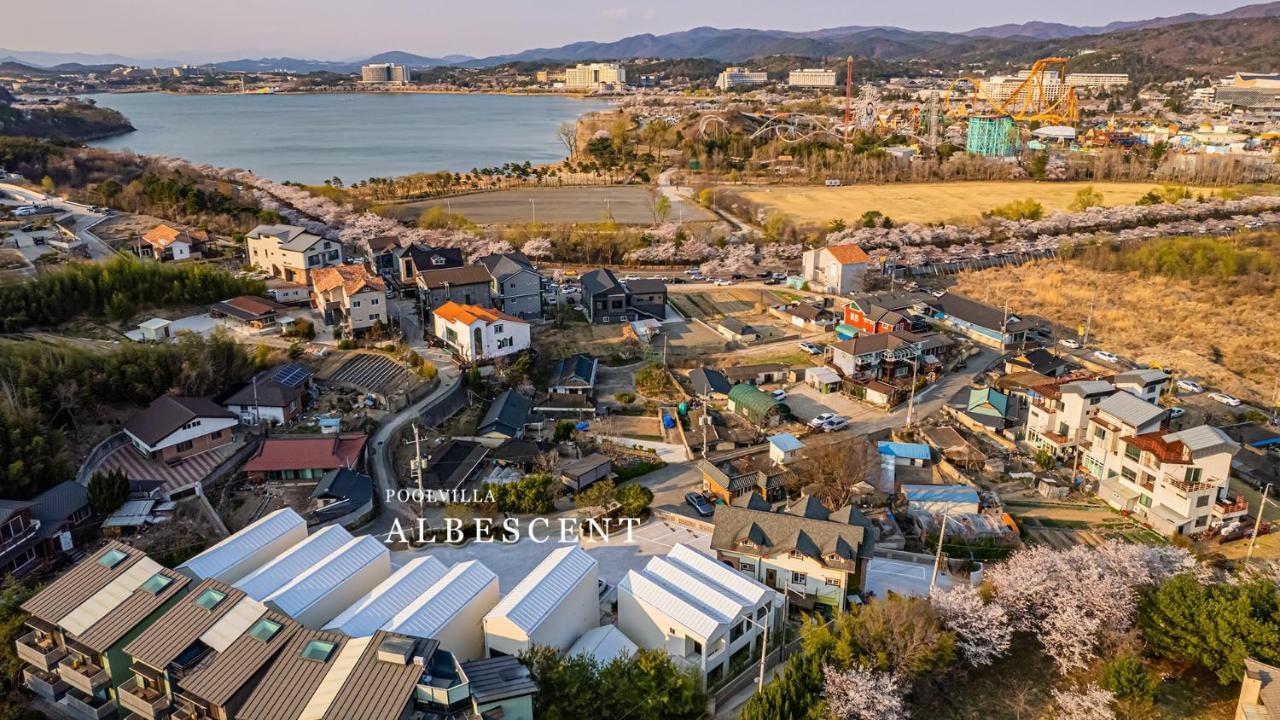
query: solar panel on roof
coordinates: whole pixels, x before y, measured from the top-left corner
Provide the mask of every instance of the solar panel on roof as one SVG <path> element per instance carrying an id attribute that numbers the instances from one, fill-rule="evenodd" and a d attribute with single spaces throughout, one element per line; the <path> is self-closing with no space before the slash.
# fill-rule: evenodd
<path id="1" fill-rule="evenodd" d="M 302 384 L 309 377 L 310 373 L 307 369 L 295 364 L 289 364 L 277 369 L 273 374 L 272 379 L 281 384 L 291 387 L 296 387 Z"/>

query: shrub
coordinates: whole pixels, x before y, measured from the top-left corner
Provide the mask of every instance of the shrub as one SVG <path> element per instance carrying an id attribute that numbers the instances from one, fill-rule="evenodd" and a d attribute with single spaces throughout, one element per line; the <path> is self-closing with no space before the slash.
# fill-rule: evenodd
<path id="1" fill-rule="evenodd" d="M 1044 214 L 1043 205 L 1031 197 L 1020 201 L 1014 201 L 998 207 L 984 213 L 984 217 L 994 217 L 1017 221 L 1018 220 L 1040 220 Z"/>
<path id="2" fill-rule="evenodd" d="M 631 404 L 636 400 L 636 396 L 633 392 L 623 392 L 615 393 L 614 397 L 620 404 Z"/>
<path id="3" fill-rule="evenodd" d="M 642 461 L 618 469 L 615 474 L 620 482 L 633 479 L 649 473 L 666 466 L 666 463 L 661 461 Z"/>
<path id="4" fill-rule="evenodd" d="M 653 498 L 653 493 L 649 488 L 636 484 L 619 487 L 615 494 L 615 500 L 620 504 L 622 512 L 625 516 L 634 518 L 639 516 L 651 505 Z"/>

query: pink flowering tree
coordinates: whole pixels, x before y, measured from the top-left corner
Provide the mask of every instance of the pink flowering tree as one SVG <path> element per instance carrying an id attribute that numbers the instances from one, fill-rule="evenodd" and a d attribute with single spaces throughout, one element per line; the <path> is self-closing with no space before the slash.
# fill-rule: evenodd
<path id="1" fill-rule="evenodd" d="M 900 677 L 891 673 L 879 672 L 865 666 L 858 666 L 842 672 L 828 666 L 823 668 L 824 678 L 824 695 L 830 715 L 838 720 L 900 720 L 910 717 L 905 700 L 907 687 Z"/>
<path id="2" fill-rule="evenodd" d="M 988 665 L 1008 651 L 1012 637 L 1012 629 L 1007 612 L 998 602 L 985 602 L 977 590 L 970 585 L 958 585 L 951 589 L 934 593 L 930 599 L 943 625 L 955 635 L 955 646 L 970 664 L 976 667 Z"/>
<path id="3" fill-rule="evenodd" d="M 1080 689 L 1053 689 L 1051 692 L 1058 710 L 1053 716 L 1056 720 L 1115 720 L 1116 716 L 1112 706 L 1115 698 L 1112 693 L 1094 684 Z"/>

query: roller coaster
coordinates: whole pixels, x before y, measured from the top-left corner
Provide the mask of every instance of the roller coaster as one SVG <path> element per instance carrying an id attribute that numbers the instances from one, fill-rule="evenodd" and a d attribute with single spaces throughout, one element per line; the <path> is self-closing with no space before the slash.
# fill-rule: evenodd
<path id="1" fill-rule="evenodd" d="M 1056 57 L 1038 60 L 1032 66 L 1027 77 L 1011 91 L 1006 99 L 995 99 L 987 92 L 982 81 L 968 77 L 957 78 L 949 87 L 944 97 L 944 105 L 947 115 L 968 116 L 969 110 L 962 102 L 953 102 L 952 97 L 958 85 L 968 83 L 973 86 L 974 114 L 1006 116 L 1017 122 L 1038 122 L 1047 124 L 1076 126 L 1079 118 L 1078 101 L 1074 88 L 1066 84 L 1066 64 L 1069 59 Z M 986 108 L 976 107 L 985 102 Z"/>

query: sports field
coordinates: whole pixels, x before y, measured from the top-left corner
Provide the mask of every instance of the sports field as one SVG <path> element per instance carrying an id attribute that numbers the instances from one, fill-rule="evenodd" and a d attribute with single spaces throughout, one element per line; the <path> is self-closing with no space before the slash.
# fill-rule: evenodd
<path id="1" fill-rule="evenodd" d="M 1091 185 L 1103 195 L 1103 205 L 1130 205 L 1148 191 L 1160 185 L 1153 183 L 1097 182 L 971 181 L 973 182 L 903 183 L 879 185 L 854 185 L 832 188 L 817 186 L 764 188 L 740 191 L 744 198 L 790 216 L 799 225 L 824 225 L 834 218 L 842 218 L 851 225 L 867 211 L 879 211 L 897 223 L 914 222 L 938 222 L 963 223 L 977 220 L 982 212 L 1013 201 L 1033 198 L 1039 201 L 1047 211 L 1067 209 L 1080 189 Z"/>
<path id="2" fill-rule="evenodd" d="M 440 206 L 473 222 L 487 224 L 526 223 L 530 222 L 564 224 L 600 222 L 609 216 L 619 224 L 649 225 L 654 219 L 651 203 L 652 192 L 647 186 L 620 186 L 554 187 L 516 189 L 477 193 L 452 198 L 427 200 L 389 206 L 391 211 L 400 219 L 412 221 L 429 208 Z M 678 201 L 671 208 L 669 221 L 713 221 L 715 217 L 704 209 L 688 202 Z"/>

